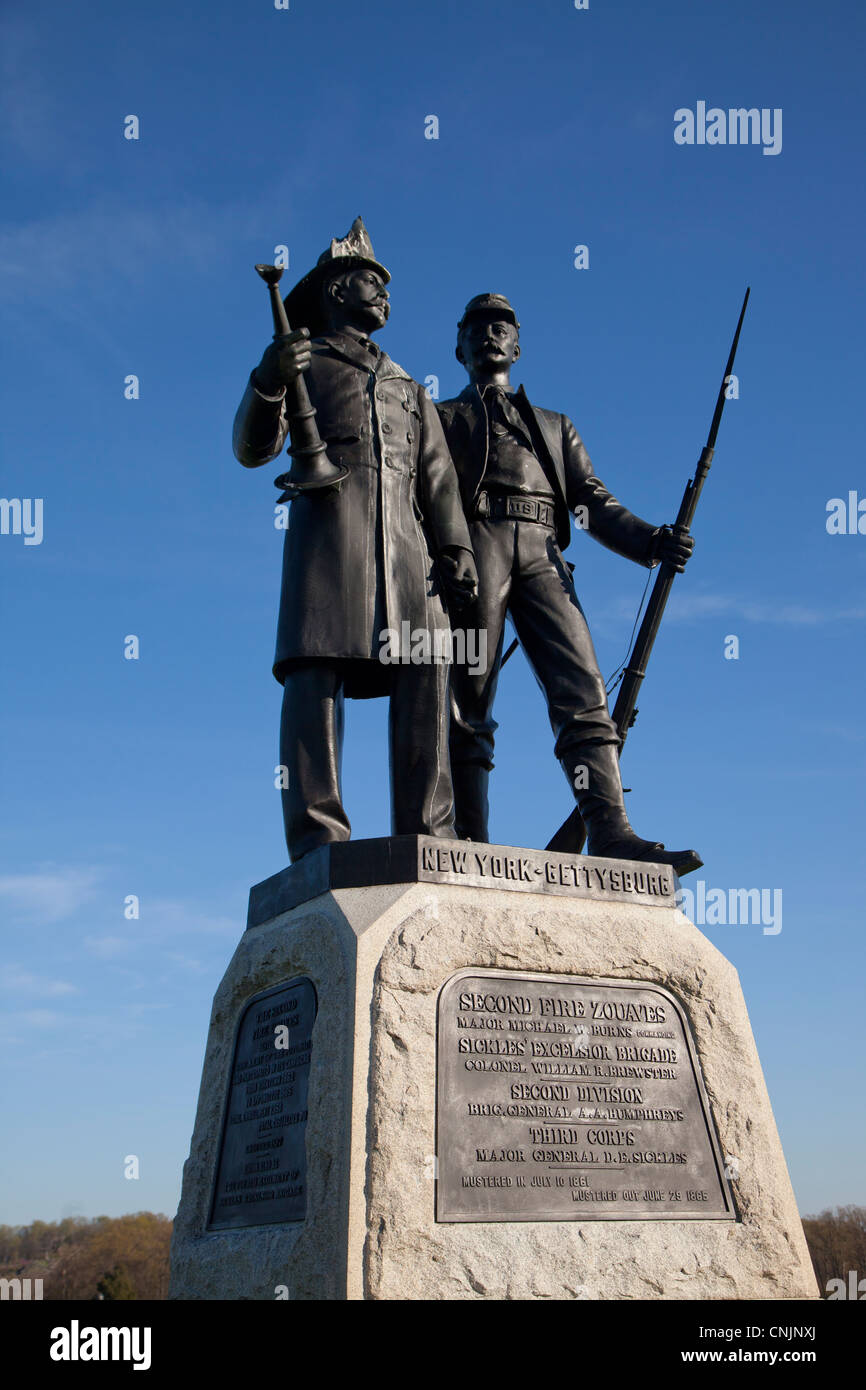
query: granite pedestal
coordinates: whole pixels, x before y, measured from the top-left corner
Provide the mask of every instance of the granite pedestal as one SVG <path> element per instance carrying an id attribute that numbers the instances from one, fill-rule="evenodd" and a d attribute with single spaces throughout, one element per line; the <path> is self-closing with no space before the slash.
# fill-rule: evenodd
<path id="1" fill-rule="evenodd" d="M 338 845 L 319 852 L 252 889 L 247 927 L 214 1000 L 196 1120 L 173 1240 L 170 1297 L 178 1299 L 800 1299 L 817 1297 L 816 1285 L 736 971 L 675 905 L 676 881 L 667 867 L 406 836 Z"/>

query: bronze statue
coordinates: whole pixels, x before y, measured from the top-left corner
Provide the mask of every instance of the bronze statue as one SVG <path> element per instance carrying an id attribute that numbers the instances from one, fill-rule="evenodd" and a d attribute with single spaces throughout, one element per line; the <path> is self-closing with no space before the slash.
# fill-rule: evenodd
<path id="1" fill-rule="evenodd" d="M 292 861 L 320 845 L 350 839 L 350 824 L 342 804 L 340 781 L 344 699 L 389 695 L 392 833 L 453 836 L 453 800 L 448 757 L 448 662 L 414 662 L 398 651 L 402 633 L 422 630 L 434 635 L 449 628 L 443 589 L 456 608 L 476 594 L 476 571 L 456 476 L 436 412 L 424 389 L 371 340 L 389 318 L 388 272 L 377 260 L 360 217 L 344 239 L 336 239 L 285 299 L 285 311 L 295 331 L 277 334 L 252 373 L 235 420 L 233 445 L 236 458 L 249 468 L 274 460 L 289 435 L 310 438 L 310 421 L 291 421 L 286 391 L 303 375 L 330 466 L 327 476 L 298 481 L 298 449 L 288 482 L 291 501 L 285 544 L 274 675 L 284 685 L 279 756 L 289 778 L 282 795 L 287 844 Z M 384 633 L 390 633 L 388 661 L 381 659 Z"/>
<path id="2" fill-rule="evenodd" d="M 464 626 L 486 631 L 487 649 L 495 654 L 484 674 L 459 665 L 452 668 L 450 745 L 457 836 L 480 841 L 488 840 L 488 790 L 496 727 L 493 708 L 501 660 L 505 617 L 508 612 L 547 702 L 558 758 L 574 794 L 587 834 L 588 854 L 670 864 L 680 874 L 701 866 L 695 851 L 666 851 L 662 843 L 637 837 L 626 815 L 618 759 L 620 737 L 611 717 L 589 630 L 574 588 L 572 570 L 561 554 L 571 540 L 571 513 L 600 543 L 643 566 L 664 563 L 681 573 L 695 545 L 687 531 L 643 522 L 615 499 L 597 476 L 575 427 L 566 416 L 532 406 L 522 387 L 515 391 L 510 382 L 511 367 L 520 355 L 518 319 L 508 299 L 490 292 L 471 299 L 458 326 L 457 358 L 467 369 L 471 382 L 458 398 L 441 402 L 438 409 L 458 475 L 478 570 L 478 598 L 461 617 Z"/>

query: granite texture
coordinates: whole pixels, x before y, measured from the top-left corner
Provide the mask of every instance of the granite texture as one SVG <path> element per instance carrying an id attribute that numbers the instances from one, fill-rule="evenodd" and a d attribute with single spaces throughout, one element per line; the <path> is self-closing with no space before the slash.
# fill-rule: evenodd
<path id="1" fill-rule="evenodd" d="M 419 884 L 335 890 L 245 932 L 215 998 L 192 1146 L 173 1238 L 171 1297 L 186 1299 L 749 1299 L 817 1298 L 817 1289 L 736 972 L 721 954 L 677 909 L 437 884 Z M 437 1224 L 434 1219 L 436 1017 L 438 992 L 449 977 L 464 966 L 655 982 L 676 994 L 690 1023 L 723 1155 L 729 1163 L 739 1221 L 565 1221 Z M 236 1022 L 245 1001 L 265 987 L 301 974 L 313 979 L 320 1002 L 313 1037 L 307 1141 L 310 1204 L 305 1224 L 205 1232 Z"/>

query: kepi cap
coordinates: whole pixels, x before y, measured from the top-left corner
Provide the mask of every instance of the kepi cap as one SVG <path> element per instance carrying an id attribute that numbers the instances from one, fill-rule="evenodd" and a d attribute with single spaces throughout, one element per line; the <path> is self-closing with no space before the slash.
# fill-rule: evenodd
<path id="1" fill-rule="evenodd" d="M 518 330 L 520 325 L 515 312 L 509 300 L 504 295 L 488 292 L 474 296 L 467 304 L 462 317 L 458 324 L 458 331 L 462 330 L 468 319 L 481 316 L 501 318 L 511 322 Z"/>

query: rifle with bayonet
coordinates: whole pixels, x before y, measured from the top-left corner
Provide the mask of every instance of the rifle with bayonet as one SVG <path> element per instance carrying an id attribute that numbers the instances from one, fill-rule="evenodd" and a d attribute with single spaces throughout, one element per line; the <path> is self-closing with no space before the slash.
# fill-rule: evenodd
<path id="1" fill-rule="evenodd" d="M 612 717 L 620 738 L 620 755 L 627 736 L 637 717 L 637 698 L 677 571 L 671 564 L 663 563 L 654 584 L 648 606 L 623 673 Z M 702 489 L 710 468 L 750 292 L 747 288 L 718 396 L 707 441 L 701 453 L 694 476 L 687 483 L 673 530 L 685 534 L 690 530 Z M 586 838 L 585 827 L 576 807 L 547 845 L 548 850 L 575 853 L 582 851 Z"/>

